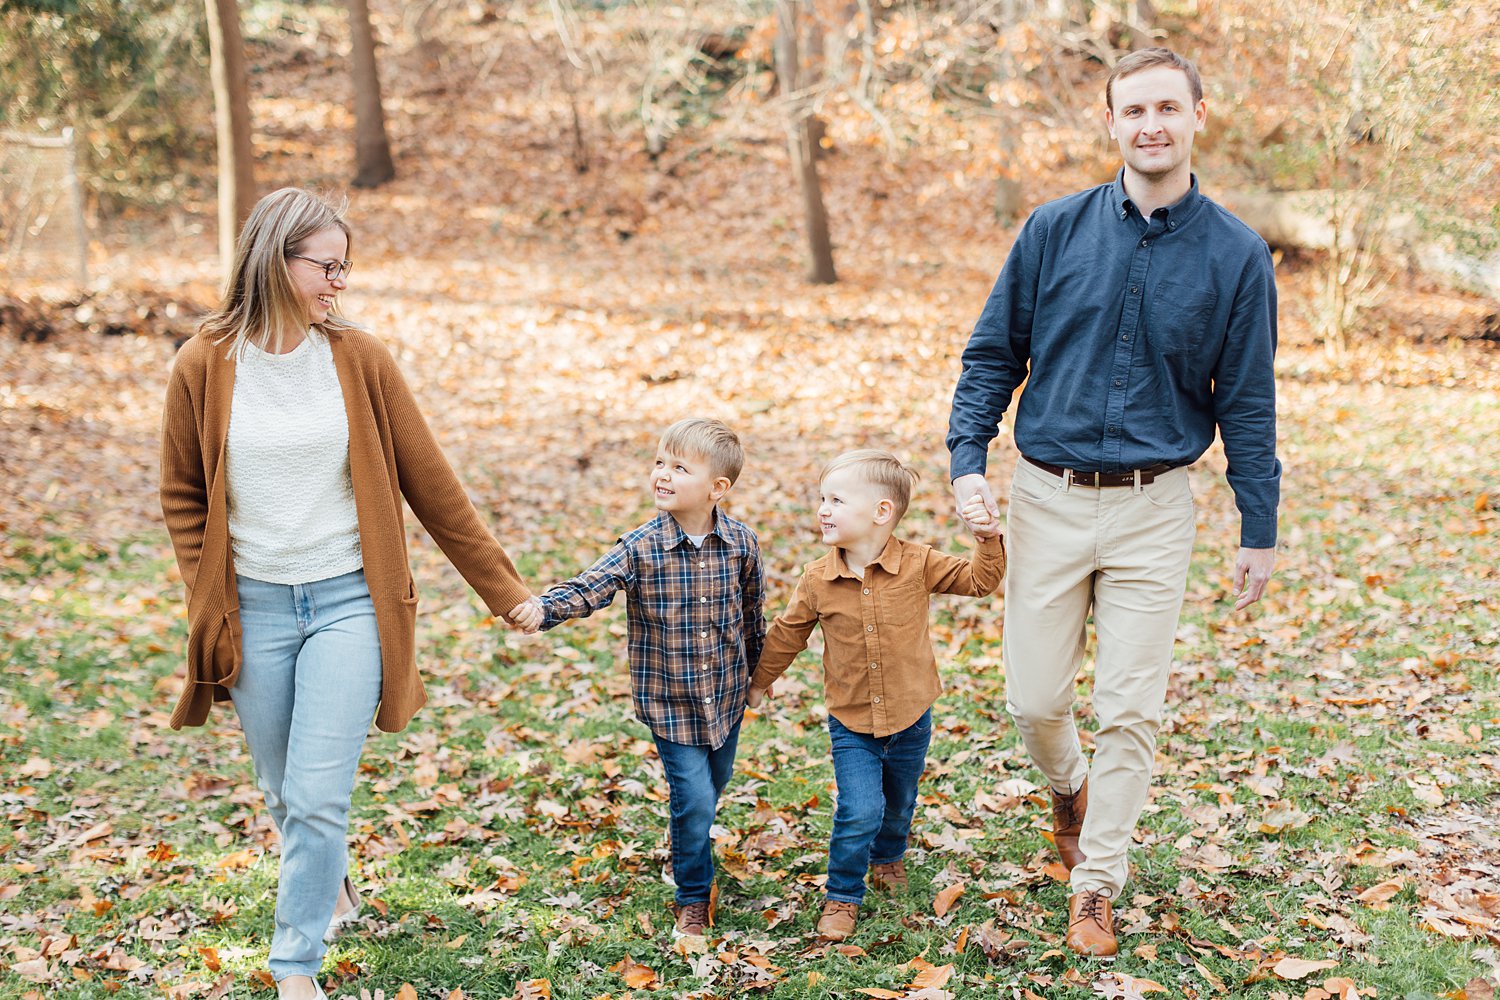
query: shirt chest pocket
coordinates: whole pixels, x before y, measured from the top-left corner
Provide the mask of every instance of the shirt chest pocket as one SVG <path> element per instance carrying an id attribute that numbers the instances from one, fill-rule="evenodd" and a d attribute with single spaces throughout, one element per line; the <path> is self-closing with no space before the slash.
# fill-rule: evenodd
<path id="1" fill-rule="evenodd" d="M 1154 350 L 1163 356 L 1188 356 L 1196 354 L 1205 342 L 1214 315 L 1218 295 L 1214 289 L 1170 281 L 1162 281 L 1157 287 L 1149 302 L 1147 316 L 1147 338 Z"/>
<path id="2" fill-rule="evenodd" d="M 908 627 L 915 623 L 925 623 L 928 610 L 929 596 L 919 580 L 891 585 L 881 590 L 878 600 L 878 617 L 882 624 L 897 627 Z"/>

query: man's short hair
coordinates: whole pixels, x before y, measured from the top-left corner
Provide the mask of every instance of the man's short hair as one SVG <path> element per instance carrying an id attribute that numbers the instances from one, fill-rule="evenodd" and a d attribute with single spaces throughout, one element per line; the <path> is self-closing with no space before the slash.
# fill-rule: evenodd
<path id="1" fill-rule="evenodd" d="M 1106 107 L 1114 112 L 1112 101 L 1113 83 L 1117 80 L 1160 65 L 1181 70 L 1188 79 L 1194 105 L 1203 99 L 1203 89 L 1199 73 L 1192 61 L 1164 47 L 1153 47 L 1136 51 L 1127 55 L 1116 64 L 1106 83 Z"/>
<path id="2" fill-rule="evenodd" d="M 887 451 L 875 449 L 860 449 L 842 453 L 830 461 L 823 469 L 820 475 L 820 483 L 835 471 L 851 468 L 866 482 L 882 491 L 885 497 L 891 500 L 895 513 L 895 524 L 899 522 L 908 509 L 912 487 L 919 477 L 916 471 L 905 465 L 893 454 Z"/>
<path id="3" fill-rule="evenodd" d="M 737 479 L 744 465 L 744 453 L 738 436 L 722 421 L 705 418 L 685 418 L 671 425 L 663 434 L 660 441 L 660 447 L 676 455 L 696 457 L 707 462 L 714 477 L 725 477 L 733 484 Z"/>

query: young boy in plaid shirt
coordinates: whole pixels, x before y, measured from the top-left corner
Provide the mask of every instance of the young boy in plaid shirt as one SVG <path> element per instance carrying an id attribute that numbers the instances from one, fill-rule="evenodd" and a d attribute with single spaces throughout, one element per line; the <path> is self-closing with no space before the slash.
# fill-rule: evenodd
<path id="1" fill-rule="evenodd" d="M 764 635 L 762 566 L 755 532 L 717 509 L 742 470 L 743 450 L 735 433 L 718 420 L 690 418 L 671 425 L 660 440 L 650 481 L 658 516 L 626 534 L 586 571 L 533 599 L 516 623 L 526 631 L 547 630 L 567 620 L 584 617 L 610 604 L 618 591 L 626 592 L 631 684 L 636 715 L 651 730 L 668 782 L 671 856 L 676 890 L 675 937 L 705 935 L 711 925 L 714 870 L 710 832 L 720 795 L 731 776 L 751 670 L 759 660 Z"/>

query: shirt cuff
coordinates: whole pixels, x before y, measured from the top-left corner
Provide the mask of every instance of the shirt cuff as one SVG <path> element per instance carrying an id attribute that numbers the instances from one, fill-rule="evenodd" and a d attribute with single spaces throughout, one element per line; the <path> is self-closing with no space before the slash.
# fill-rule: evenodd
<path id="1" fill-rule="evenodd" d="M 972 444 L 961 444 L 952 449 L 950 463 L 950 483 L 961 476 L 971 474 L 985 475 L 987 468 L 987 448 Z"/>
<path id="2" fill-rule="evenodd" d="M 1275 547 L 1277 540 L 1277 519 L 1275 515 L 1265 516 L 1254 516 L 1242 515 L 1241 528 L 1241 547 L 1262 549 Z"/>
<path id="3" fill-rule="evenodd" d="M 545 594 L 539 596 L 538 600 L 544 611 L 542 622 L 538 628 L 542 631 L 547 631 L 567 620 L 567 617 L 560 614 Z"/>

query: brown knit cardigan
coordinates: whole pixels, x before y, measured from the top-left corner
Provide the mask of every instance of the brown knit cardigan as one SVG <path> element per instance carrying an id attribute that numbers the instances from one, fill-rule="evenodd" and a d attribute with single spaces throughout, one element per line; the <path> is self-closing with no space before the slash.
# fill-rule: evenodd
<path id="1" fill-rule="evenodd" d="M 380 731 L 401 731 L 427 698 L 415 662 L 416 593 L 407 558 L 402 496 L 445 554 L 497 617 L 531 596 L 508 556 L 484 525 L 426 423 L 392 356 L 379 340 L 355 330 L 329 336 L 348 419 L 350 465 L 364 571 L 374 607 L 382 655 L 382 695 L 375 721 Z M 235 378 L 235 362 L 225 357 L 229 349 L 201 333 L 181 347 L 171 372 L 163 422 L 160 496 L 165 520 L 188 595 L 187 682 L 169 722 L 173 729 L 204 724 L 214 701 L 226 700 L 241 670 L 241 627 L 227 516 L 225 449 Z"/>

